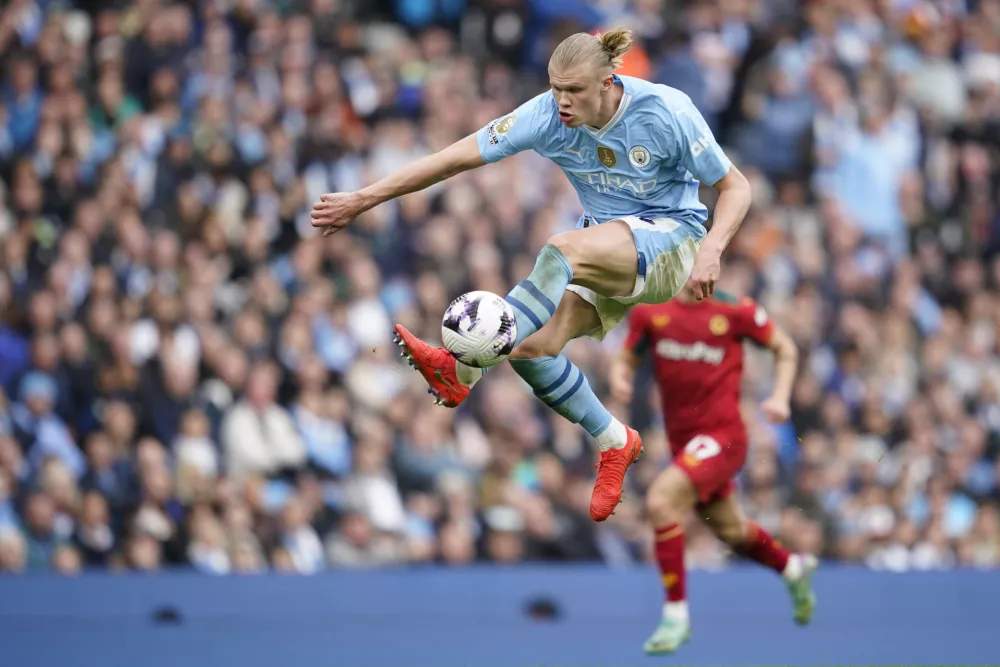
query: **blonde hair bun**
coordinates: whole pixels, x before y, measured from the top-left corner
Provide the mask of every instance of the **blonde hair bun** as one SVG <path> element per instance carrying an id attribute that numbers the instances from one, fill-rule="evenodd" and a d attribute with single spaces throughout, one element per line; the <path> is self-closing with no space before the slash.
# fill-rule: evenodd
<path id="1" fill-rule="evenodd" d="M 633 43 L 633 32 L 626 28 L 621 27 L 593 35 L 586 33 L 577 33 L 568 37 L 557 46 L 550 59 L 550 67 L 560 72 L 585 64 L 597 67 L 610 67 L 613 71 L 621 67 L 624 54 L 628 52 Z"/>

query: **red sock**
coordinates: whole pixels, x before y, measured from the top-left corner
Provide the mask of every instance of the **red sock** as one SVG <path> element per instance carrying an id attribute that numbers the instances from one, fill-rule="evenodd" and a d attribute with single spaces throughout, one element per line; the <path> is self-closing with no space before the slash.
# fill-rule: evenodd
<path id="1" fill-rule="evenodd" d="M 667 601 L 672 602 L 684 601 L 686 597 L 686 579 L 684 563 L 684 538 L 683 527 L 675 523 L 655 529 L 656 543 L 656 554 Z"/>
<path id="2" fill-rule="evenodd" d="M 768 532 L 755 523 L 748 521 L 747 534 L 743 546 L 738 550 L 742 555 L 776 571 L 780 574 L 785 570 L 789 557 L 789 552 L 782 547 Z"/>

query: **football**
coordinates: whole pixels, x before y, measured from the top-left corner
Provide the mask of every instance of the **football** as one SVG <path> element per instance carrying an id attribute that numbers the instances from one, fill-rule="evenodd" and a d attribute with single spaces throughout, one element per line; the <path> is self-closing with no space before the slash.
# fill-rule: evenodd
<path id="1" fill-rule="evenodd" d="M 516 320 L 509 304 L 499 295 L 485 291 L 473 291 L 456 298 L 448 307 L 442 320 L 442 339 L 445 347 L 456 359 L 469 366 L 486 369 L 501 362 L 513 351 L 517 334 Z"/>

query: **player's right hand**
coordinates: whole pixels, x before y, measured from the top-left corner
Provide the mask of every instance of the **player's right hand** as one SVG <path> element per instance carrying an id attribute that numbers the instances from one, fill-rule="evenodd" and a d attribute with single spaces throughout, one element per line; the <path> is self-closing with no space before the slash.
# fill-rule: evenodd
<path id="1" fill-rule="evenodd" d="M 632 402 L 633 390 L 634 372 L 625 364 L 617 362 L 612 365 L 610 376 L 610 390 L 612 399 L 617 403 L 627 406 Z"/>
<path id="2" fill-rule="evenodd" d="M 350 192 L 348 193 L 330 193 L 322 195 L 314 205 L 311 214 L 311 223 L 313 227 L 324 228 L 323 237 L 329 236 L 345 228 L 356 217 L 364 211 L 362 198 L 358 192 Z"/>
<path id="3" fill-rule="evenodd" d="M 780 424 L 790 420 L 791 412 L 789 400 L 773 396 L 764 401 L 760 406 L 766 418 L 771 424 Z"/>
<path id="4" fill-rule="evenodd" d="M 704 244 L 697 253 L 689 280 L 689 284 L 696 300 L 700 301 L 711 296 L 720 277 L 721 265 L 721 251 L 708 244 Z"/>

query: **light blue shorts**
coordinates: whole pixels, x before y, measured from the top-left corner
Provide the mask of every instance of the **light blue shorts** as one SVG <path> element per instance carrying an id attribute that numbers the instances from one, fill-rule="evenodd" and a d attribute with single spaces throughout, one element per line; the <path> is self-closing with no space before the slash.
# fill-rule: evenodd
<path id="1" fill-rule="evenodd" d="M 567 289 L 579 295 L 595 307 L 602 324 L 587 335 L 600 341 L 622 320 L 633 306 L 642 303 L 654 304 L 669 301 L 679 293 L 689 278 L 700 243 L 701 235 L 688 226 L 669 218 L 650 218 L 639 216 L 627 216 L 619 219 L 627 223 L 632 231 L 638 255 L 638 273 L 632 295 L 612 297 L 603 296 L 585 287 L 570 285 Z"/>

